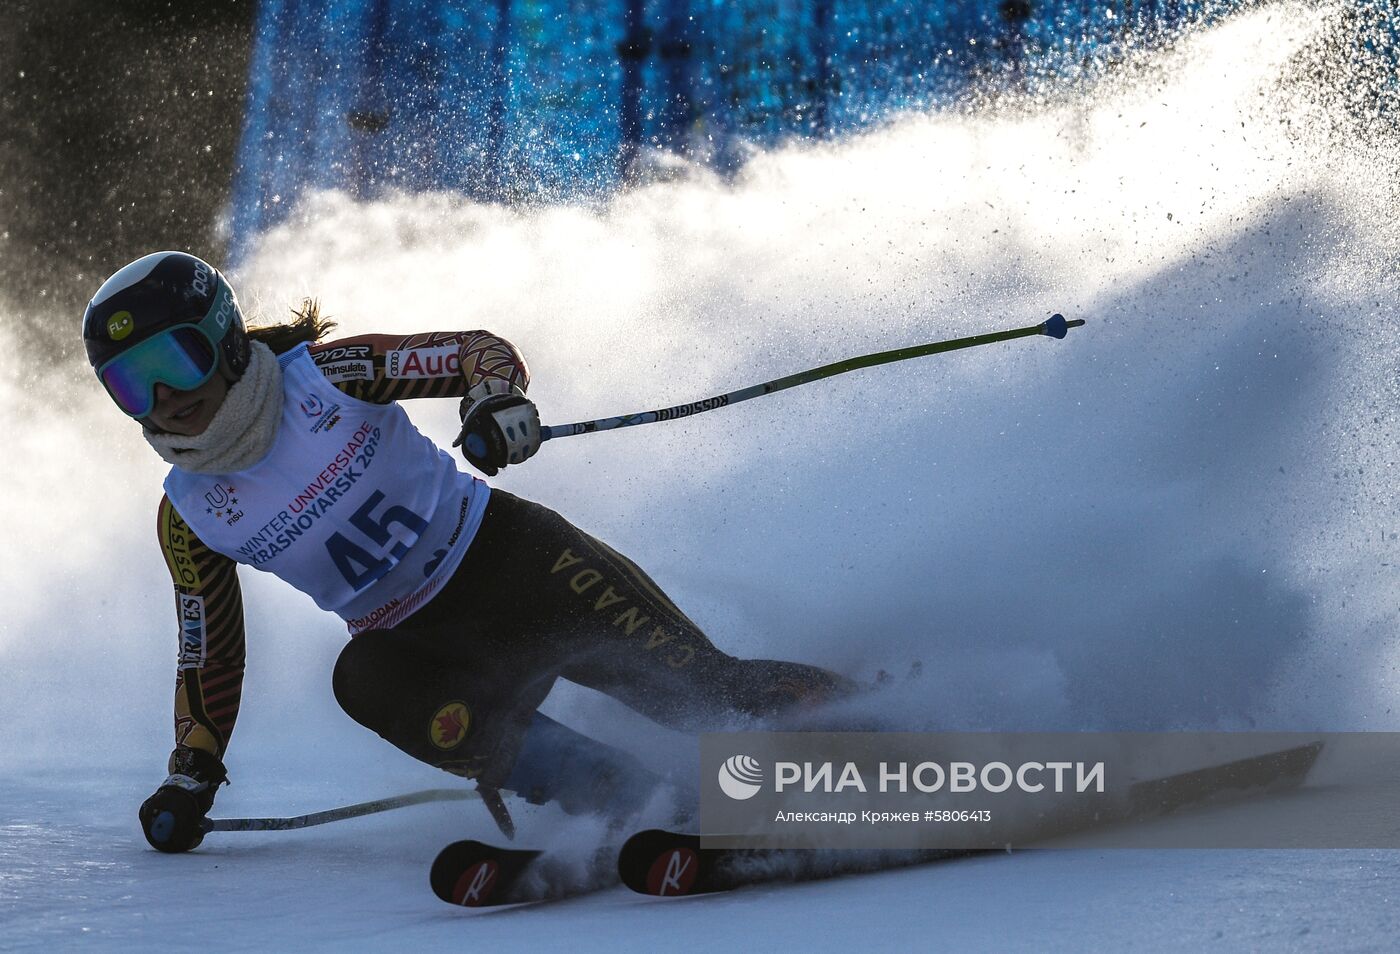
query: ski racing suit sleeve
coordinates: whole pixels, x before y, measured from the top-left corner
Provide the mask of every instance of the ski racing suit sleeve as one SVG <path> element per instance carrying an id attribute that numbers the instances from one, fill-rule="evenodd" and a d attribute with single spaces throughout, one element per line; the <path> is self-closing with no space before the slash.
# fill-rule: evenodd
<path id="1" fill-rule="evenodd" d="M 353 397 L 374 403 L 385 404 L 404 399 L 465 396 L 470 389 L 486 379 L 499 379 L 527 391 L 530 377 L 526 362 L 513 344 L 486 331 L 420 333 L 403 336 L 371 334 L 312 344 L 308 350 L 322 372 L 338 389 Z"/>
<path id="2" fill-rule="evenodd" d="M 242 596 L 233 560 L 208 548 L 193 533 L 168 498 L 163 496 L 158 509 L 158 536 L 174 586 L 180 645 L 175 697 L 175 744 L 204 750 L 222 759 L 239 710 L 245 664 L 245 635 Z"/>

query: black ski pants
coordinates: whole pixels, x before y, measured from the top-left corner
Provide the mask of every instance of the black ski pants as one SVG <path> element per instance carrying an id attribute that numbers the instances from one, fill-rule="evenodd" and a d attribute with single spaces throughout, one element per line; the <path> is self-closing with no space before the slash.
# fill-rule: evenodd
<path id="1" fill-rule="evenodd" d="M 825 670 L 793 662 L 739 659 L 720 651 L 641 569 L 624 556 L 545 507 L 494 489 L 478 533 L 455 575 L 427 605 L 393 630 L 369 630 L 354 637 L 341 654 L 333 674 L 336 698 L 350 716 L 417 759 L 499 788 L 505 782 L 535 711 L 559 677 L 604 692 L 663 725 L 689 730 L 721 726 L 738 718 L 772 716 L 796 704 L 819 703 L 851 689 L 850 681 Z"/>

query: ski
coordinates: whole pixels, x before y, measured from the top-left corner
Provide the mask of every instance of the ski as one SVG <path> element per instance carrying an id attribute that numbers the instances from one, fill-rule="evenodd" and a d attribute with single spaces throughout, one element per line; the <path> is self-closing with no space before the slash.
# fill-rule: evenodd
<path id="1" fill-rule="evenodd" d="M 586 857 L 574 852 L 502 847 L 475 840 L 463 840 L 448 845 L 436 857 L 430 871 L 430 884 L 435 895 L 447 903 L 468 907 L 488 907 L 563 899 L 607 887 L 617 882 L 612 863 L 616 852 L 615 844 L 601 847 Z"/>
<path id="2" fill-rule="evenodd" d="M 681 896 L 723 892 L 751 884 L 803 881 L 945 861 L 995 852 L 999 849 L 776 849 L 702 848 L 699 834 L 659 829 L 640 831 L 627 840 L 618 856 L 618 872 L 623 883 L 634 892 L 656 896 Z"/>
<path id="3" fill-rule="evenodd" d="M 1302 783 L 1322 751 L 1323 743 L 1320 741 L 1137 783 L 1129 789 L 1129 806 L 1127 817 L 1133 819 L 1167 814 L 1184 807 L 1292 788 Z"/>
<path id="4" fill-rule="evenodd" d="M 435 858 L 430 871 L 430 882 L 433 892 L 445 902 L 468 907 L 476 907 L 510 903 L 514 895 L 513 889 L 523 874 L 542 853 L 538 850 L 504 848 L 473 840 L 464 840 L 447 845 Z"/>
<path id="5" fill-rule="evenodd" d="M 747 885 L 780 881 L 799 881 L 941 861 L 991 853 L 998 849 L 867 850 L 703 848 L 699 834 L 652 828 L 632 835 L 618 854 L 618 872 L 623 883 L 634 892 L 656 896 L 680 896 L 722 892 Z M 1318 742 L 1137 783 L 1130 788 L 1126 807 L 1116 816 L 1097 815 L 1093 824 L 1070 821 L 1063 834 L 1101 824 L 1134 821 L 1165 815 L 1186 808 L 1286 789 L 1301 784 L 1322 750 L 1322 742 Z"/>

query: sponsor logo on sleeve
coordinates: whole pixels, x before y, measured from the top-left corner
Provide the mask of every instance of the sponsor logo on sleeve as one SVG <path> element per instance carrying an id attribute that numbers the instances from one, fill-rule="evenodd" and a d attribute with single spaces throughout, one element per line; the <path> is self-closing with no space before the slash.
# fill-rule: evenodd
<path id="1" fill-rule="evenodd" d="M 206 637 L 204 597 L 197 595 L 179 594 L 177 600 L 180 615 L 181 637 L 181 648 L 178 668 L 182 670 L 200 668 L 204 667 L 206 660 Z"/>
<path id="2" fill-rule="evenodd" d="M 320 369 L 323 375 L 329 382 L 336 383 L 353 380 L 372 380 L 374 376 L 372 363 L 368 361 L 348 361 L 322 365 Z"/>
<path id="3" fill-rule="evenodd" d="M 201 578 L 190 548 L 190 530 L 172 506 L 167 506 L 162 510 L 160 533 L 168 568 L 175 583 L 186 588 L 198 588 L 201 584 Z"/>
<path id="4" fill-rule="evenodd" d="M 386 355 L 386 375 L 391 378 L 414 379 L 460 376 L 461 370 L 458 344 L 444 346 L 403 349 L 389 351 Z"/>
<path id="5" fill-rule="evenodd" d="M 367 344 L 336 344 L 325 346 L 318 346 L 313 355 L 313 361 L 319 366 L 347 360 L 370 360 L 372 356 L 372 348 Z"/>
<path id="6" fill-rule="evenodd" d="M 336 345 L 319 350 L 313 354 L 313 360 L 325 378 L 333 383 L 351 380 L 370 380 L 374 378 L 372 354 L 370 345 Z"/>

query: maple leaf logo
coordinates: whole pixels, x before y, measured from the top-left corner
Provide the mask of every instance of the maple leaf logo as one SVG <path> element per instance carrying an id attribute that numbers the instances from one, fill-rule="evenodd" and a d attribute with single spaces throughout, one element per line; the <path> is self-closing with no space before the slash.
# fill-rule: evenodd
<path id="1" fill-rule="evenodd" d="M 449 750 L 459 744 L 466 736 L 470 718 L 467 708 L 463 702 L 451 702 L 440 708 L 433 718 L 430 730 L 430 735 L 435 746 Z"/>

